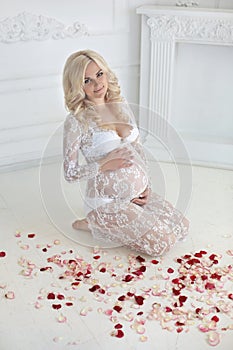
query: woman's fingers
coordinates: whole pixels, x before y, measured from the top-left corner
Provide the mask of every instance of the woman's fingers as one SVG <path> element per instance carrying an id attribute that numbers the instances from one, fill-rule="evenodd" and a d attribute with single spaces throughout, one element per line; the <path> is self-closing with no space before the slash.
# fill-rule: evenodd
<path id="1" fill-rule="evenodd" d="M 142 199 L 136 198 L 131 201 L 131 202 L 140 206 L 142 206 L 146 204 L 147 202 L 147 200 L 146 199 Z"/>

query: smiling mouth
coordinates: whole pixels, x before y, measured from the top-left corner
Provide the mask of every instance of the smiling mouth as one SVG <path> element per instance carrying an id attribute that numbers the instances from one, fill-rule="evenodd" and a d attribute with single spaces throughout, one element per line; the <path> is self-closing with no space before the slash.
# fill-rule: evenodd
<path id="1" fill-rule="evenodd" d="M 101 92 L 104 88 L 104 86 L 103 86 L 99 89 L 94 91 L 94 93 L 96 93 Z"/>

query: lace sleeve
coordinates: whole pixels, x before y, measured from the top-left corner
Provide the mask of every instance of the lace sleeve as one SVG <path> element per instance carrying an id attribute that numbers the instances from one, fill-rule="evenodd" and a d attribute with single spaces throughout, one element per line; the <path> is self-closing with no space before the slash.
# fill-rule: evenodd
<path id="1" fill-rule="evenodd" d="M 80 126 L 78 122 L 74 116 L 70 115 L 69 114 L 64 124 L 63 139 L 63 156 L 64 176 L 67 182 L 73 182 L 82 180 L 86 180 L 93 177 L 97 174 L 99 167 L 98 163 L 94 162 L 81 165 L 79 163 L 79 155 L 82 135 L 82 131 Z"/>

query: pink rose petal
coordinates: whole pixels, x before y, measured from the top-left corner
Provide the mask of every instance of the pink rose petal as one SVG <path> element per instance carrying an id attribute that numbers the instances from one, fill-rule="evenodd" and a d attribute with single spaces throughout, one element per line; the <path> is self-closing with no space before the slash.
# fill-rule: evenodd
<path id="1" fill-rule="evenodd" d="M 13 300 L 11 299 L 15 299 L 15 295 L 13 291 L 9 291 L 5 294 L 5 298 Z"/>
<path id="2" fill-rule="evenodd" d="M 216 332 L 215 332 L 212 331 L 208 333 L 207 337 L 207 341 L 209 345 L 214 346 L 218 345 L 220 342 L 220 335 Z"/>
<path id="3" fill-rule="evenodd" d="M 60 323 L 64 323 L 68 320 L 67 319 L 64 315 L 60 314 L 57 318 L 57 321 Z"/>

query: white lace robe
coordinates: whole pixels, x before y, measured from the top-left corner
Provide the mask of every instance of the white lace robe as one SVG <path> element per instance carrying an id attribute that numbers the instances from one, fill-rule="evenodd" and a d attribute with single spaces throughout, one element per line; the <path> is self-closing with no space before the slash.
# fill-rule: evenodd
<path id="1" fill-rule="evenodd" d="M 131 115 L 129 123 L 130 127 L 130 134 L 123 139 L 113 130 L 101 129 L 94 121 L 90 123 L 88 130 L 84 131 L 82 125 L 73 115 L 69 113 L 64 125 L 64 176 L 67 181 L 72 182 L 83 180 L 87 180 L 85 204 L 86 217 L 93 236 L 98 239 L 118 242 L 140 252 L 155 256 L 161 255 L 169 250 L 177 240 L 181 240 L 186 236 L 189 224 L 187 219 L 167 201 L 151 191 L 146 205 L 140 206 L 131 202 L 132 199 L 138 197 L 150 184 L 146 159 L 140 140 L 138 128 Z M 111 151 L 120 147 L 128 147 L 132 152 L 134 157 L 132 166 L 114 171 L 100 172 L 98 162 Z M 84 156 L 87 163 L 80 165 L 79 156 L 80 150 Z"/>

